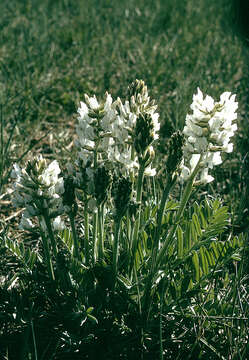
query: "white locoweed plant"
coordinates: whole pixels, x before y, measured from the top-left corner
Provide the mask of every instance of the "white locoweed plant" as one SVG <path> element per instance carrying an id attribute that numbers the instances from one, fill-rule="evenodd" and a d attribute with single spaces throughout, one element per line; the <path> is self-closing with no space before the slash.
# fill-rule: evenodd
<path id="1" fill-rule="evenodd" d="M 137 80 L 129 86 L 126 99 L 123 103 L 120 98 L 113 102 L 111 95 L 107 93 L 102 103 L 95 97 L 85 96 L 78 110 L 77 139 L 75 143 L 78 155 L 74 163 L 68 163 L 63 175 L 56 160 L 49 164 L 40 156 L 29 163 L 23 170 L 16 163 L 11 176 L 15 179 L 13 201 L 15 206 L 24 208 L 20 228 L 28 232 L 39 228 L 49 275 L 53 281 L 61 275 L 54 270 L 59 244 L 64 243 L 79 268 L 79 273 L 100 267 L 103 272 L 108 268 L 110 291 L 117 292 L 120 286 L 125 287 L 128 294 L 134 300 L 140 315 L 144 320 L 143 331 L 149 322 L 154 299 L 159 297 L 169 304 L 184 296 L 184 292 L 194 290 L 204 280 L 207 295 L 210 290 L 205 281 L 215 269 L 222 267 L 229 259 L 240 260 L 239 253 L 243 246 L 242 238 L 231 235 L 225 240 L 220 237 L 229 224 L 227 209 L 217 200 L 210 200 L 209 196 L 201 204 L 193 203 L 189 209 L 185 210 L 193 190 L 215 180 L 209 173 L 213 167 L 222 163 L 222 154 L 234 151 L 231 139 L 237 128 L 235 121 L 237 117 L 236 111 L 238 106 L 235 96 L 228 92 L 222 94 L 218 103 L 209 96 L 204 97 L 200 90 L 193 96 L 192 113 L 187 115 L 184 129 L 173 134 L 167 145 L 167 158 L 162 168 L 164 189 L 157 188 L 157 167 L 159 158 L 156 154 L 160 125 L 155 101 L 150 99 L 147 88 L 142 80 Z M 181 186 L 185 190 L 178 201 L 177 191 Z M 171 273 L 182 273 L 179 278 Z M 145 181 L 147 176 L 154 180 Z M 163 288 L 164 293 L 157 293 Z"/>

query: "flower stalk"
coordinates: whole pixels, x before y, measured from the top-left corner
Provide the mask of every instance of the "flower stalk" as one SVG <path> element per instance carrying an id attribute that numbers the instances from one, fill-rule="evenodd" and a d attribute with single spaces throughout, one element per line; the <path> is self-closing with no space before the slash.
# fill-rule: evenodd
<path id="1" fill-rule="evenodd" d="M 161 200 L 159 209 L 157 213 L 157 221 L 156 232 L 153 244 L 153 259 L 155 255 L 156 254 L 158 250 L 160 236 L 161 234 L 162 220 L 165 209 L 167 198 L 168 200 L 169 193 L 171 189 L 174 185 L 177 179 L 177 176 L 172 177 L 174 178 L 169 178 L 163 192 L 162 198 Z"/>
<path id="2" fill-rule="evenodd" d="M 79 243 L 76 231 L 75 222 L 75 216 L 73 212 L 71 210 L 69 214 L 70 223 L 72 231 L 73 240 L 74 246 L 74 256 L 78 259 L 80 259 L 79 247 Z"/>
<path id="3" fill-rule="evenodd" d="M 183 197 L 181 201 L 180 206 L 177 212 L 175 219 L 175 223 L 171 229 L 162 247 L 159 252 L 156 263 L 156 269 L 158 269 L 165 254 L 172 241 L 176 231 L 177 226 L 182 216 L 183 212 L 190 197 L 193 188 L 193 184 L 196 177 L 201 167 L 202 156 L 200 156 L 200 158 L 198 162 L 195 167 L 195 168 L 188 181 L 186 187 L 184 191 Z"/>
<path id="4" fill-rule="evenodd" d="M 98 251 L 97 247 L 98 243 L 97 243 L 98 225 L 98 216 L 96 212 L 93 215 L 93 225 L 92 238 L 92 242 L 93 256 L 94 262 L 96 262 L 98 257 Z"/>
<path id="5" fill-rule="evenodd" d="M 142 191 L 144 175 L 145 168 L 145 164 L 143 161 L 140 165 L 138 178 L 137 185 L 137 189 L 136 202 L 138 205 L 137 213 L 138 212 L 136 221 L 132 224 L 134 227 L 134 231 L 132 231 L 131 250 L 131 269 L 133 268 L 134 260 L 135 262 L 137 248 L 138 242 L 138 237 L 140 227 L 141 217 L 141 209 Z"/>
<path id="6" fill-rule="evenodd" d="M 54 273 L 51 256 L 50 255 L 49 247 L 48 243 L 47 238 L 43 232 L 44 231 L 40 230 L 41 237 L 42 241 L 45 258 L 45 262 L 47 266 L 48 273 L 51 280 L 54 281 L 55 279 Z M 41 229 L 41 226 L 40 228 Z"/>
<path id="7" fill-rule="evenodd" d="M 54 257 L 56 258 L 57 254 L 57 247 L 54 235 L 54 232 L 52 228 L 51 222 L 49 217 L 48 212 L 46 208 L 43 209 L 43 213 L 42 215 L 44 219 L 46 226 L 48 234 L 48 236 L 50 240 Z"/>
<path id="8" fill-rule="evenodd" d="M 98 259 L 101 263 L 104 259 L 104 206 L 103 204 L 99 206 L 97 212 L 98 230 Z"/>
<path id="9" fill-rule="evenodd" d="M 87 209 L 87 198 L 85 195 L 84 217 L 84 248 L 85 258 L 86 266 L 89 266 L 90 259 L 89 246 L 89 215 Z"/>
<path id="10" fill-rule="evenodd" d="M 119 247 L 120 231 L 121 221 L 121 217 L 117 217 L 117 218 L 114 225 L 115 226 L 114 235 L 113 254 L 113 266 L 114 284 L 114 288 L 115 286 L 117 277 L 118 259 Z"/>

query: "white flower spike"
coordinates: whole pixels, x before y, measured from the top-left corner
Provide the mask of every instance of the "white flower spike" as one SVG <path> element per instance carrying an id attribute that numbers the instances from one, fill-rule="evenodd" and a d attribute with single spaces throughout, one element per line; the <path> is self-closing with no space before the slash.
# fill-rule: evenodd
<path id="1" fill-rule="evenodd" d="M 186 115 L 186 124 L 183 130 L 186 142 L 183 150 L 184 154 L 184 159 L 181 168 L 181 180 L 187 180 L 193 172 L 201 156 L 201 173 L 200 171 L 198 182 L 204 184 L 211 182 L 214 178 L 208 174 L 208 169 L 212 169 L 214 166 L 222 163 L 221 152 L 225 152 L 229 153 L 233 151 L 233 144 L 229 141 L 237 129 L 237 124 L 233 123 L 237 118 L 237 112 L 238 104 L 235 100 L 235 96 L 228 92 L 224 92 L 220 97 L 220 102 L 215 102 L 213 98 L 209 96 L 204 97 L 199 87 L 197 93 L 193 95 L 193 101 L 191 105 L 192 114 Z"/>

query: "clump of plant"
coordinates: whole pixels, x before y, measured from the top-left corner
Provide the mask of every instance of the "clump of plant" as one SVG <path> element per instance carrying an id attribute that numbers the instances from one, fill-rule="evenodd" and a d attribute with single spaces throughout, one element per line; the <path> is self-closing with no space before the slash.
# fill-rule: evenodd
<path id="1" fill-rule="evenodd" d="M 2 282 L 2 291 L 7 300 L 1 305 L 7 315 L 2 319 L 2 336 L 10 335 L 6 325 L 11 323 L 13 331 L 22 333 L 30 330 L 23 352 L 32 353 L 35 359 L 48 357 L 58 359 L 67 354 L 73 359 L 79 355 L 94 359 L 100 351 L 105 351 L 103 358 L 109 359 L 157 356 L 161 359 L 182 358 L 218 359 L 239 354 L 242 359 L 246 352 L 246 321 L 248 314 L 245 304 L 246 293 L 242 273 L 244 236 L 233 236 L 230 226 L 228 208 L 208 194 L 198 203 L 192 194 L 215 179 L 209 173 L 214 167 L 222 163 L 222 152 L 233 152 L 232 137 L 237 129 L 236 121 L 238 104 L 229 92 L 223 93 L 217 103 L 209 95 L 204 98 L 200 88 L 193 97 L 192 113 L 187 115 L 184 129 L 173 134 L 167 145 L 167 158 L 158 175 L 157 142 L 159 138 L 160 122 L 155 101 L 150 99 L 147 88 L 142 80 L 136 80 L 128 88 L 126 100 L 115 100 L 107 93 L 102 102 L 86 94 L 78 109 L 77 138 L 77 158 L 62 171 L 56 159 L 48 165 L 42 154 L 22 168 L 15 163 L 12 176 L 15 180 L 13 198 L 14 205 L 24 209 L 19 227 L 24 230 L 23 239 L 17 242 L 4 234 L 1 244 L 17 261 L 14 277 L 6 275 Z M 24 239 L 27 233 L 36 234 L 36 241 L 30 244 Z M 54 340 L 45 350 L 43 345 L 52 335 Z M 50 330 L 46 336 L 45 329 L 48 325 Z M 10 348 L 6 343 L 5 352 Z"/>

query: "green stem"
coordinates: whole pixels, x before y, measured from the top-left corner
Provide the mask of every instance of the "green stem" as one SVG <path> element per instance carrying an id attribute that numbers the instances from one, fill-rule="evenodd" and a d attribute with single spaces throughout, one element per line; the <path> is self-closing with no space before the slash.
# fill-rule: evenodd
<path id="1" fill-rule="evenodd" d="M 158 203 L 157 199 L 158 201 L 156 190 L 155 177 L 153 176 L 151 180 L 151 186 L 152 190 L 153 198 L 156 203 Z"/>
<path id="2" fill-rule="evenodd" d="M 175 222 L 175 223 L 171 229 L 160 251 L 159 252 L 156 263 L 156 267 L 157 269 L 161 262 L 164 257 L 169 245 L 170 245 L 172 241 L 178 224 L 182 216 L 183 212 L 191 194 L 195 178 L 200 168 L 200 163 L 202 159 L 201 155 L 200 158 L 192 174 L 187 183 L 180 206 L 176 215 Z"/>
<path id="3" fill-rule="evenodd" d="M 145 168 L 145 164 L 143 163 L 141 164 L 140 165 L 139 172 L 138 176 L 137 189 L 136 201 L 140 203 L 142 199 L 142 189 L 144 174 Z"/>
<path id="4" fill-rule="evenodd" d="M 104 234 L 103 230 L 104 222 L 103 216 L 104 218 L 104 205 L 100 205 L 98 208 L 98 258 L 100 261 L 101 262 L 104 258 Z"/>
<path id="5" fill-rule="evenodd" d="M 86 265 L 87 267 L 89 264 L 89 230 L 89 215 L 87 209 L 87 201 L 86 199 L 84 210 L 84 231 L 85 239 L 84 244 L 85 250 L 84 248 Z"/>
<path id="6" fill-rule="evenodd" d="M 97 240 L 97 236 L 99 228 L 98 222 L 99 218 L 99 207 L 97 211 L 98 212 L 94 212 L 93 217 L 93 257 L 93 258 L 95 262 L 98 258 L 98 253 L 97 244 L 98 246 Z M 94 165 L 94 170 L 96 170 L 98 165 L 98 147 L 99 143 L 98 138 L 95 142 L 94 153 L 94 162 L 93 167 Z M 99 125 L 99 120 L 97 117 L 98 123 Z"/>
<path id="7" fill-rule="evenodd" d="M 115 286 L 117 275 L 117 269 L 119 249 L 120 228 L 121 221 L 121 217 L 119 217 L 115 222 L 114 238 L 113 251 L 113 264 L 114 282 L 114 286 Z"/>
<path id="8" fill-rule="evenodd" d="M 132 238 L 132 242 L 131 261 L 131 271 L 134 263 L 137 247 L 138 239 L 138 235 L 140 227 L 141 217 L 141 208 L 142 192 L 142 188 L 144 175 L 145 165 L 144 163 L 140 164 L 137 186 L 137 191 L 136 200 L 138 204 L 138 216 L 135 222 L 135 227 Z"/>
<path id="9" fill-rule="evenodd" d="M 137 273 L 136 267 L 134 267 L 134 272 L 136 284 L 138 298 L 138 302 L 139 312 L 140 316 L 142 316 L 141 298 L 141 295 L 139 287 L 139 283 Z"/>
<path id="10" fill-rule="evenodd" d="M 74 246 L 74 255 L 78 260 L 79 258 L 79 251 L 78 240 L 75 227 L 75 220 L 74 216 L 72 212 L 70 212 L 69 215 L 70 223 L 72 231 Z"/>
<path id="11" fill-rule="evenodd" d="M 97 148 L 95 148 L 94 155 L 94 169 L 97 169 L 98 157 Z"/>
<path id="12" fill-rule="evenodd" d="M 132 188 L 134 191 L 135 177 L 135 172 L 134 167 L 132 171 L 131 170 L 131 174 L 130 178 L 132 183 Z M 131 151 L 131 160 L 134 161 L 135 159 L 135 150 L 134 146 L 132 146 Z"/>
<path id="13" fill-rule="evenodd" d="M 163 360 L 163 348 L 162 333 L 162 305 L 160 305 L 160 318 L 159 329 L 160 335 L 159 333 L 160 341 L 160 360 Z"/>
<path id="14" fill-rule="evenodd" d="M 142 312 L 141 299 L 141 295 L 140 291 L 138 278 L 137 273 L 136 267 L 133 268 L 134 272 L 134 275 L 136 284 L 137 292 L 138 302 L 138 306 L 140 318 L 140 320 L 142 323 L 143 325 Z M 144 325 L 141 326 L 141 331 L 140 335 L 141 345 L 143 349 L 144 347 Z"/>
<path id="15" fill-rule="evenodd" d="M 156 233 L 154 241 L 153 246 L 154 253 L 158 251 L 159 241 L 161 233 L 162 221 L 163 216 L 165 208 L 166 202 L 168 198 L 169 193 L 172 187 L 175 183 L 177 178 L 175 175 L 172 180 L 172 178 L 168 179 L 167 183 L 163 192 L 163 194 L 160 205 L 157 215 L 157 224 Z"/>
<path id="16" fill-rule="evenodd" d="M 35 355 L 35 360 L 38 360 L 37 351 L 37 349 L 35 335 L 33 321 L 32 319 L 31 321 L 31 327 L 33 342 L 34 349 Z"/>
<path id="17" fill-rule="evenodd" d="M 43 214 L 42 214 L 44 218 L 48 233 L 51 243 L 54 256 L 56 259 L 57 253 L 57 248 L 55 239 L 54 234 L 52 227 L 51 222 L 49 217 L 47 208 L 46 207 L 43 211 Z"/>
<path id="18" fill-rule="evenodd" d="M 49 274 L 49 276 L 54 282 L 55 278 L 52 263 L 51 257 L 50 256 L 49 247 L 48 243 L 47 238 L 43 232 L 41 231 L 40 230 L 42 241 L 45 257 L 45 261 L 47 265 L 47 269 Z"/>
<path id="19" fill-rule="evenodd" d="M 163 334 L 162 319 L 163 307 L 163 303 L 165 292 L 165 282 L 164 282 L 160 296 L 160 306 L 159 323 L 159 329 L 160 347 L 160 360 L 163 360 L 164 356 L 163 355 Z"/>
<path id="20" fill-rule="evenodd" d="M 97 226 L 98 224 L 97 213 L 94 213 L 93 216 L 93 235 L 92 233 L 93 239 L 93 246 L 92 244 L 93 251 L 93 258 L 95 262 L 97 259 L 97 230 L 98 230 Z"/>
<path id="21" fill-rule="evenodd" d="M 132 247 L 133 243 L 132 242 L 134 237 L 135 225 L 134 221 L 131 221 L 130 231 L 129 246 L 129 257 L 130 261 L 127 262 L 128 273 L 131 275 L 131 281 L 132 279 L 132 275 L 133 259 Z"/>
<path id="22" fill-rule="evenodd" d="M 128 209 L 126 212 L 126 225 L 127 237 L 127 241 L 126 245 L 127 243 L 126 249 L 129 253 L 130 252 L 131 236 L 131 221 L 128 215 Z"/>

